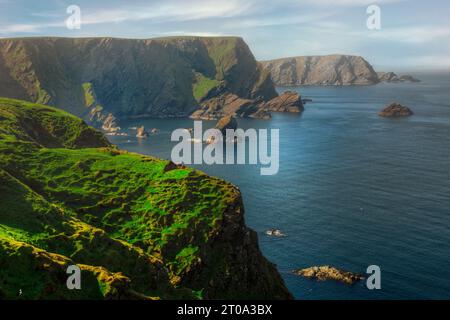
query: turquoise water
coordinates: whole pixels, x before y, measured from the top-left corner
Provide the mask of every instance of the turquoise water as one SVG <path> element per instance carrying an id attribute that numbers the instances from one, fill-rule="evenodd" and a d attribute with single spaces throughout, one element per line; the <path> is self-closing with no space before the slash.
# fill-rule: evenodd
<path id="1" fill-rule="evenodd" d="M 251 165 L 196 166 L 203 171 L 230 181 L 240 188 L 244 197 L 246 223 L 258 232 L 261 250 L 268 259 L 276 264 L 291 292 L 299 299 L 439 299 L 450 298 L 450 75 L 417 75 L 424 81 L 417 84 L 383 84 L 365 87 L 308 87 L 296 88 L 304 97 L 313 99 L 302 115 L 276 113 L 271 121 L 239 119 L 241 128 L 280 128 L 280 170 L 276 176 L 263 176 L 259 175 L 259 166 Z M 171 150 L 170 133 L 175 128 L 192 127 L 192 119 L 165 120 L 143 119 L 121 122 L 122 129 L 142 124 L 148 128 L 157 127 L 159 133 L 142 142 L 133 137 L 111 137 L 112 141 L 124 149 L 169 159 Z M 368 290 L 363 282 L 352 286 L 331 282 L 316 282 L 291 275 L 291 269 L 327 264 L 363 274 L 368 266 L 374 264 L 381 267 L 381 290 Z M 377 116 L 378 111 L 394 100 L 410 107 L 416 113 L 413 117 L 401 119 L 385 119 Z M 264 234 L 268 228 L 279 228 L 288 235 L 283 238 L 270 238 Z M 204 122 L 205 127 L 214 126 L 213 122 Z"/>

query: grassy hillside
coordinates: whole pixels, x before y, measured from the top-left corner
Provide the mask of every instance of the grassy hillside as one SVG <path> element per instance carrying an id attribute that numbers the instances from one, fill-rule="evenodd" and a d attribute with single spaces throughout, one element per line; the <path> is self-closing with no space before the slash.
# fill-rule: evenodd
<path id="1" fill-rule="evenodd" d="M 23 290 L 20 298 L 33 299 L 81 298 L 86 299 L 109 298 L 149 299 L 168 298 L 290 298 L 289 294 L 275 268 L 259 252 L 255 233 L 245 227 L 240 193 L 234 186 L 189 168 L 179 167 L 170 162 L 119 150 L 109 144 L 103 136 L 79 119 L 55 108 L 0 97 L 0 298 L 18 299 L 18 291 Z M 67 265 L 78 264 L 82 270 L 82 290 L 68 290 L 65 285 Z"/>

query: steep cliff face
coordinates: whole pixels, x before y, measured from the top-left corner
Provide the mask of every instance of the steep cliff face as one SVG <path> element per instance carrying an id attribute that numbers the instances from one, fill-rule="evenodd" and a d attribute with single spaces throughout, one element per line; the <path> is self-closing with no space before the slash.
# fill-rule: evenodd
<path id="1" fill-rule="evenodd" d="M 276 85 L 283 86 L 310 85 L 366 85 L 378 83 L 379 81 L 376 73 L 370 64 L 361 57 L 357 56 L 341 55 L 329 55 L 325 56 L 303 56 L 266 61 L 261 62 L 264 68 L 271 73 L 272 80 Z"/>
<path id="2" fill-rule="evenodd" d="M 55 108 L 11 99 L 0 98 L 0 298 L 16 299 L 20 289 L 24 299 L 100 299 L 107 298 L 138 299 L 181 298 L 269 298 L 286 299 L 291 297 L 275 267 L 262 256 L 255 232 L 247 228 L 244 222 L 244 210 L 239 190 L 232 185 L 189 168 L 178 166 L 170 162 L 119 150 L 109 144 L 103 136 L 76 117 Z M 68 290 L 66 286 L 66 268 L 76 263 L 82 270 L 82 290 Z"/>
<path id="3" fill-rule="evenodd" d="M 245 99 L 253 100 L 257 99 L 268 100 L 277 96 L 269 74 L 257 63 L 248 47 L 241 38 L 233 37 L 204 38 L 199 37 L 175 37 L 144 40 L 107 38 L 32 38 L 0 39 L 0 96 L 15 98 L 57 106 L 76 115 L 89 119 L 100 119 L 110 112 L 117 117 L 143 116 L 164 117 L 181 117 L 188 116 L 209 100 L 229 94 Z"/>

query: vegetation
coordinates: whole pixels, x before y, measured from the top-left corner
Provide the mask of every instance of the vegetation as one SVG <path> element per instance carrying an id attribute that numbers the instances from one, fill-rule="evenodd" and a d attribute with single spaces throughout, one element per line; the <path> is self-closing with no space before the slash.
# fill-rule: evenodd
<path id="1" fill-rule="evenodd" d="M 84 92 L 85 102 L 86 107 L 90 107 L 95 103 L 95 99 L 93 91 L 92 84 L 88 82 L 87 83 L 83 83 L 82 87 Z"/>
<path id="2" fill-rule="evenodd" d="M 218 86 L 220 82 L 218 80 L 212 79 L 209 78 L 200 73 L 196 73 L 196 79 L 193 85 L 193 94 L 195 99 L 199 102 L 214 88 Z"/>
<path id="3" fill-rule="evenodd" d="M 122 151 L 109 144 L 103 135 L 88 126 L 81 120 L 55 108 L 0 97 L 0 297 L 14 299 L 19 297 L 28 299 L 47 298 L 142 298 L 146 299 L 165 298 L 201 298 L 205 284 L 196 283 L 192 286 L 182 279 L 202 261 L 202 250 L 219 233 L 224 213 L 240 197 L 237 189 L 229 184 L 189 168 L 174 166 L 167 161 Z M 79 264 L 83 273 L 83 290 L 68 290 L 65 285 L 66 269 L 69 264 Z"/>

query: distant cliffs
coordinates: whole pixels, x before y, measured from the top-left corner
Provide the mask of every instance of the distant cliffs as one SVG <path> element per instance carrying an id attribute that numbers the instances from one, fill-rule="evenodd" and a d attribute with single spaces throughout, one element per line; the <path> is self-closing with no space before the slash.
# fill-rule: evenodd
<path id="1" fill-rule="evenodd" d="M 361 57 L 357 56 L 341 55 L 329 55 L 325 56 L 303 56 L 266 61 L 261 62 L 264 68 L 271 73 L 272 79 L 276 85 L 284 86 L 307 85 L 365 85 L 378 83 L 378 78 L 376 73 L 370 64 Z"/>
<path id="2" fill-rule="evenodd" d="M 265 61 L 260 62 L 264 68 L 269 72 L 274 83 L 278 86 L 322 85 L 332 85 L 336 86 L 347 85 L 372 85 L 381 82 L 418 82 L 421 81 L 409 75 L 405 75 L 399 76 L 392 72 L 376 72 L 372 66 L 363 58 L 359 56 L 345 55 L 327 55 L 325 56 L 302 56 Z"/>
<path id="3" fill-rule="evenodd" d="M 400 75 L 400 76 L 393 72 L 377 72 L 378 77 L 381 82 L 395 83 L 402 82 L 420 82 L 420 80 L 410 75 Z"/>
<path id="4" fill-rule="evenodd" d="M 82 38 L 32 38 L 0 39 L 0 96 L 20 99 L 57 106 L 85 119 L 103 121 L 110 112 L 117 118 L 146 116 L 155 117 L 185 117 L 200 109 L 205 111 L 198 117 L 209 118 L 216 118 L 235 111 L 237 116 L 245 116 L 266 117 L 259 110 L 259 104 L 277 97 L 270 75 L 254 58 L 246 43 L 239 37 L 176 37 L 152 39 Z M 245 101 L 244 105 L 240 104 L 238 109 L 226 107 L 234 101 Z M 208 109 L 212 103 L 213 110 Z"/>

